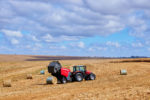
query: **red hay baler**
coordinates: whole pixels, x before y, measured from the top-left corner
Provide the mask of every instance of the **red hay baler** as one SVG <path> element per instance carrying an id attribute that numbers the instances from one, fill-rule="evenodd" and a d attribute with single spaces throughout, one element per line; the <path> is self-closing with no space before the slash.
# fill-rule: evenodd
<path id="1" fill-rule="evenodd" d="M 48 72 L 50 73 L 57 78 L 57 80 L 64 84 L 68 82 L 72 82 L 74 81 L 81 82 L 83 79 L 88 80 L 95 80 L 96 76 L 95 74 L 91 72 L 86 70 L 86 66 L 85 65 L 81 65 L 73 66 L 73 72 L 71 72 L 71 70 L 66 68 L 62 68 L 61 63 L 60 65 L 59 61 L 52 61 L 48 66 Z"/>

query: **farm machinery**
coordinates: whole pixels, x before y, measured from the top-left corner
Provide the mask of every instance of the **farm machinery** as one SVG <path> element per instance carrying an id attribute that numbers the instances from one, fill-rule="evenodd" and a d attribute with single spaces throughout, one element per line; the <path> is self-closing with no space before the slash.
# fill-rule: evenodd
<path id="1" fill-rule="evenodd" d="M 80 82 L 84 79 L 87 80 L 95 80 L 96 76 L 95 74 L 91 72 L 86 70 L 86 66 L 84 65 L 79 65 L 73 66 L 73 70 L 71 73 L 71 70 L 66 68 L 63 68 L 60 63 L 59 61 L 52 61 L 48 66 L 48 72 L 52 74 L 53 76 L 57 78 L 57 80 L 63 84 L 68 83 L 66 82 L 71 82 L 75 81 Z"/>

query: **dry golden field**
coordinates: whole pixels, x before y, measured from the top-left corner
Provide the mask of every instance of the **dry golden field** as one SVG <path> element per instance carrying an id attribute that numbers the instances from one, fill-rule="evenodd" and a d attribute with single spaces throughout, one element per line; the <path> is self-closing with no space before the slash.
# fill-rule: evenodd
<path id="1" fill-rule="evenodd" d="M 120 59 L 99 59 L 77 60 L 61 60 L 62 65 L 68 68 L 72 65 L 76 65 L 81 64 L 87 65 L 87 69 L 95 73 L 97 77 L 96 76 L 96 80 L 92 81 L 75 82 L 71 83 L 63 84 L 50 85 L 46 85 L 46 78 L 51 75 L 47 73 L 47 69 L 46 66 L 48 65 L 50 61 L 25 61 L 26 59 L 30 59 L 33 57 L 27 56 L 19 56 L 1 55 L 0 58 L 0 100 L 150 100 L 150 59 L 137 59 L 133 60 L 125 59 L 126 61 L 122 62 L 120 62 L 124 60 Z M 12 87 L 3 87 L 3 81 L 11 79 L 12 83 Z M 128 75 L 125 75 L 121 76 L 120 73 L 120 69 L 125 69 L 128 71 Z M 31 74 L 33 75 L 33 79 L 29 80 L 26 79 L 26 74 Z M 46 71 L 46 75 L 40 75 L 40 70 L 43 70 L 42 69 Z"/>

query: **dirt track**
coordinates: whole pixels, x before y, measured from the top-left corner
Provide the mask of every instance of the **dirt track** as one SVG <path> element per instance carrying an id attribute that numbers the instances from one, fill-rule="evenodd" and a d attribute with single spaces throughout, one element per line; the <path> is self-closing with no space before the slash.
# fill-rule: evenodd
<path id="1" fill-rule="evenodd" d="M 51 85 L 47 85 L 45 84 L 46 78 L 50 75 L 47 73 L 45 75 L 39 75 L 39 71 L 44 68 L 47 72 L 46 67 L 49 63 L 51 61 L 30 61 L 0 62 L 0 100 L 150 100 L 150 63 L 146 62 L 134 62 L 114 63 L 109 63 L 112 61 L 121 61 L 119 60 L 111 60 L 113 59 L 107 60 L 101 60 L 103 59 L 97 60 L 92 59 L 90 60 L 65 60 L 60 62 L 65 66 L 68 67 L 74 64 L 84 64 L 88 66 L 87 70 L 88 69 L 95 73 L 97 77 L 95 81 L 85 81 L 78 83 L 78 82 L 63 84 Z M 2 80 L 6 80 L 7 79 L 12 79 L 12 87 L 5 87 L 5 89 L 2 85 Z M 121 69 L 127 69 L 128 73 L 128 75 L 127 76 L 123 76 L 119 75 L 120 68 Z M 24 76 L 28 73 L 32 73 L 33 75 L 33 79 L 31 80 L 26 80 Z"/>

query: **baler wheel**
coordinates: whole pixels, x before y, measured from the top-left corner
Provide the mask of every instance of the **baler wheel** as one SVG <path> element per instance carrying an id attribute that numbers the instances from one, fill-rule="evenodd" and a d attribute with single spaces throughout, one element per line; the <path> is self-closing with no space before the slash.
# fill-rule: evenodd
<path id="1" fill-rule="evenodd" d="M 65 77 L 63 76 L 61 80 L 62 85 L 63 84 L 67 83 L 67 81 Z"/>

